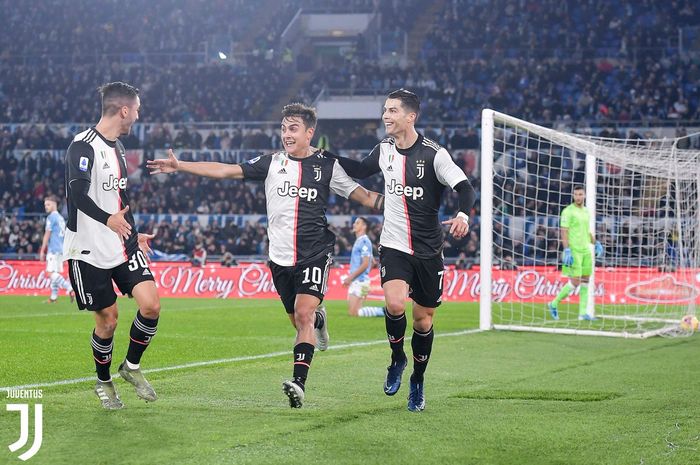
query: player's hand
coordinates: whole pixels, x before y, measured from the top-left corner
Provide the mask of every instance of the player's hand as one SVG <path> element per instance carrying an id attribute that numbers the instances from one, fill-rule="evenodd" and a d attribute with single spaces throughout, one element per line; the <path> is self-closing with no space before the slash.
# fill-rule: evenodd
<path id="1" fill-rule="evenodd" d="M 125 208 L 114 214 L 110 215 L 107 222 L 107 226 L 125 240 L 130 236 L 131 232 L 131 225 L 127 221 L 124 216 L 130 210 L 128 204 Z"/>
<path id="2" fill-rule="evenodd" d="M 168 174 L 177 172 L 179 169 L 179 162 L 173 153 L 172 149 L 168 149 L 168 159 L 163 159 L 147 160 L 147 167 L 152 175 L 159 174 Z"/>
<path id="3" fill-rule="evenodd" d="M 46 253 L 43 251 L 41 251 L 39 255 L 39 258 L 40 262 L 44 262 L 46 259 Z"/>
<path id="4" fill-rule="evenodd" d="M 596 241 L 595 246 L 595 255 L 596 257 L 600 257 L 603 255 L 604 251 L 602 244 L 598 241 Z"/>
<path id="5" fill-rule="evenodd" d="M 574 259 L 570 248 L 565 248 L 563 252 L 563 257 L 562 261 L 563 265 L 568 266 L 572 266 L 574 262 Z"/>
<path id="6" fill-rule="evenodd" d="M 459 214 L 453 218 L 442 222 L 442 224 L 451 225 L 449 232 L 451 234 L 457 239 L 465 237 L 469 231 L 468 217 L 464 213 Z"/>
<path id="7" fill-rule="evenodd" d="M 148 257 L 153 253 L 152 249 L 150 248 L 149 241 L 155 237 L 155 234 L 138 233 L 138 245 L 140 250 Z"/>
<path id="8" fill-rule="evenodd" d="M 350 278 L 351 277 L 347 277 L 342 280 L 342 286 L 345 287 L 349 287 L 352 281 Z"/>

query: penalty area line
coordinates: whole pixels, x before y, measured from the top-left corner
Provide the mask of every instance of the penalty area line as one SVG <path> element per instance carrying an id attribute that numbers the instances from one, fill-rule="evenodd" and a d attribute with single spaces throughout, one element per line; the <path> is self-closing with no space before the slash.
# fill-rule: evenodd
<path id="1" fill-rule="evenodd" d="M 150 369 L 144 369 L 142 373 L 155 373 L 223 364 L 266 359 L 289 355 L 290 351 L 281 351 L 269 353 L 220 359 L 188 363 L 184 364 Z M 90 381 L 95 381 L 95 376 L 55 381 L 12 386 L 0 387 L 0 391 L 8 391 L 12 390 L 44 388 L 77 384 Z M 382 344 L 386 344 L 386 340 L 369 341 L 333 345 L 328 347 L 328 351 L 335 350 L 339 350 L 356 347 L 364 347 Z M 473 329 L 434 335 L 437 337 L 453 337 L 478 333 L 484 331 L 479 329 Z M 114 379 L 119 377 L 118 373 L 112 376 Z M 409 336 L 406 340 L 411 340 Z"/>

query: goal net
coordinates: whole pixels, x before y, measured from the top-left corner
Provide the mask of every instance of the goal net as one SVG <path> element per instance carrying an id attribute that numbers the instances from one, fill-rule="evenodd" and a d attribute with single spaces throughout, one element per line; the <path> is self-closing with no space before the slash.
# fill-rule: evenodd
<path id="1" fill-rule="evenodd" d="M 684 315 L 695 314 L 696 303 L 700 302 L 700 196 L 700 150 L 679 149 L 677 139 L 615 139 L 567 133 L 543 127 L 490 110 L 484 110 L 482 115 L 481 194 L 481 328 L 642 338 L 662 334 L 678 334 L 679 323 Z M 604 253 L 597 259 L 590 279 L 588 305 L 583 311 L 595 319 L 580 320 L 579 287 L 557 305 L 559 320 L 552 319 L 548 305 L 569 280 L 561 271 L 560 212 L 573 202 L 574 185 L 584 185 L 586 192 L 586 207 L 590 214 L 590 230 L 602 244 Z"/>

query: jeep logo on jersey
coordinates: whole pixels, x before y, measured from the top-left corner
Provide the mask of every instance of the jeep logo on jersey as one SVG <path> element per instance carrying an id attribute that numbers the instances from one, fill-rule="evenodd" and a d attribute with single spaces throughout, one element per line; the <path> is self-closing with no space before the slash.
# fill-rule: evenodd
<path id="1" fill-rule="evenodd" d="M 108 181 L 102 184 L 103 189 L 107 191 L 112 190 L 122 190 L 126 189 L 127 185 L 127 178 L 118 178 L 110 174 Z"/>
<path id="2" fill-rule="evenodd" d="M 291 185 L 290 181 L 285 181 L 283 185 L 278 190 L 278 194 L 284 196 L 295 197 L 299 197 L 308 201 L 314 201 L 318 197 L 318 193 L 317 189 L 313 188 L 299 187 Z"/>
<path id="3" fill-rule="evenodd" d="M 422 199 L 423 197 L 424 191 L 422 187 L 417 187 L 405 186 L 401 184 L 397 183 L 396 179 L 392 179 L 391 182 L 387 188 L 387 192 L 391 194 L 395 194 L 400 196 L 404 196 L 414 199 L 412 200 Z"/>
<path id="4" fill-rule="evenodd" d="M 417 179 L 422 179 L 424 176 L 424 169 L 425 161 L 423 160 L 417 160 L 416 164 L 417 172 Z"/>
<path id="5" fill-rule="evenodd" d="M 316 165 L 315 165 L 313 166 L 314 176 L 314 180 L 317 182 L 321 180 L 321 174 L 322 176 L 321 167 Z"/>

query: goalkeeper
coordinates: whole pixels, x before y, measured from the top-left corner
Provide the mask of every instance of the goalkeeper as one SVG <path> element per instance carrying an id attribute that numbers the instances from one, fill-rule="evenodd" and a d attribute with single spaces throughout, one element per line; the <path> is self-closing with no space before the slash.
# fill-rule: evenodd
<path id="1" fill-rule="evenodd" d="M 593 258 L 590 248 L 590 244 L 595 244 L 595 257 L 600 257 L 604 251 L 600 242 L 596 241 L 594 236 L 590 231 L 589 222 L 590 218 L 589 213 L 585 206 L 585 190 L 583 186 L 578 185 L 573 188 L 574 203 L 562 210 L 560 222 L 562 244 L 564 249 L 562 262 L 563 266 L 562 271 L 564 275 L 570 278 L 553 301 L 548 305 L 551 316 L 555 320 L 559 320 L 558 305 L 560 301 L 568 296 L 579 286 L 579 320 L 594 320 L 593 316 L 587 313 L 587 309 L 589 297 L 589 282 L 593 269 Z"/>

